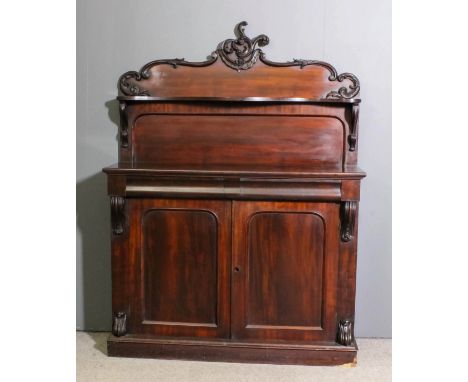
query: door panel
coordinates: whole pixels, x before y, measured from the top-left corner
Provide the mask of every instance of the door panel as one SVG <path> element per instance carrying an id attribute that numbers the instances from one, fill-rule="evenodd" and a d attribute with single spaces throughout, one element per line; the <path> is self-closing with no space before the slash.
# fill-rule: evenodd
<path id="1" fill-rule="evenodd" d="M 336 332 L 336 295 L 338 268 L 339 240 L 338 204 L 330 203 L 245 202 L 234 202 L 234 220 L 232 310 L 232 336 L 239 339 L 246 338 L 289 340 L 333 340 Z"/>
<path id="2" fill-rule="evenodd" d="M 321 327 L 323 248 L 324 225 L 322 220 L 319 216 L 312 213 L 274 212 L 259 212 L 252 216 L 248 224 L 248 254 L 249 286 L 247 294 L 248 327 L 299 326 L 308 327 Z"/>
<path id="3" fill-rule="evenodd" d="M 149 211 L 143 216 L 142 225 L 142 245 L 144 302 L 144 323 L 151 321 L 162 323 L 180 322 L 216 325 L 216 287 L 217 273 L 216 269 L 217 259 L 217 217 L 208 211 L 159 209 Z"/>
<path id="4" fill-rule="evenodd" d="M 213 337 L 229 337 L 229 305 L 230 223 L 230 202 L 191 200 L 144 200 L 135 201 L 139 206 L 137 214 L 140 240 L 139 256 L 140 266 L 136 276 L 140 291 L 140 301 L 135 301 L 134 308 L 137 319 L 135 332 L 155 335 Z"/>

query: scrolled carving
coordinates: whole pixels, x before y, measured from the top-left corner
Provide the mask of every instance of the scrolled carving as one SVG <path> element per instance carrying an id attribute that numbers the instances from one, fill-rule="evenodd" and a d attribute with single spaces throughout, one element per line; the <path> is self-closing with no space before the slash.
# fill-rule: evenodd
<path id="1" fill-rule="evenodd" d="M 127 333 L 126 323 L 127 319 L 126 313 L 122 312 L 118 312 L 114 314 L 113 319 L 112 331 L 113 335 L 118 337 L 123 336 Z"/>
<path id="2" fill-rule="evenodd" d="M 269 41 L 268 36 L 262 34 L 252 39 L 246 36 L 244 32 L 245 26 L 249 24 L 245 21 L 242 21 L 235 27 L 237 39 L 228 39 L 219 44 L 218 51 L 219 55 L 224 63 L 228 66 L 238 71 L 250 69 L 255 64 L 262 53 L 261 49 L 257 48 L 257 44 L 260 47 L 268 45 Z"/>
<path id="3" fill-rule="evenodd" d="M 327 99 L 352 99 L 360 92 L 360 83 L 356 76 L 350 73 L 338 74 L 337 70 L 330 64 L 322 61 L 315 60 L 293 59 L 293 61 L 281 63 L 268 60 L 263 52 L 261 52 L 260 59 L 263 63 L 270 66 L 283 67 L 298 66 L 302 69 L 307 66 L 320 66 L 325 68 L 330 71 L 329 81 L 335 81 L 342 82 L 346 79 L 350 80 L 351 84 L 347 87 L 342 87 L 335 91 L 330 91 L 326 96 Z"/>
<path id="4" fill-rule="evenodd" d="M 353 238 L 354 232 L 356 214 L 357 206 L 357 201 L 344 201 L 341 205 L 341 240 L 344 242 L 349 242 Z"/>
<path id="5" fill-rule="evenodd" d="M 359 93 L 360 89 L 360 85 L 359 81 L 356 76 L 350 73 L 343 73 L 336 76 L 332 79 L 330 78 L 331 81 L 335 81 L 342 82 L 346 79 L 352 83 L 348 87 L 342 86 L 336 91 L 331 91 L 327 94 L 326 99 L 351 99 L 355 97 Z M 335 72 L 336 74 L 336 69 Z"/>
<path id="6" fill-rule="evenodd" d="M 325 98 L 338 100 L 347 99 L 352 99 L 357 96 L 360 90 L 360 83 L 356 76 L 350 73 L 345 73 L 339 74 L 333 66 L 325 62 L 314 60 L 295 59 L 290 62 L 276 62 L 268 60 L 263 51 L 259 48 L 269 44 L 269 37 L 264 34 L 261 34 L 254 38 L 249 38 L 245 33 L 245 28 L 248 24 L 245 20 L 236 25 L 235 32 L 237 38 L 224 40 L 218 46 L 215 52 L 212 53 L 206 61 L 200 62 L 190 62 L 180 58 L 173 59 L 157 60 L 150 62 L 141 68 L 140 71 L 130 71 L 123 74 L 119 79 L 119 88 L 122 94 L 129 96 L 157 96 L 157 94 L 152 94 L 139 83 L 151 77 L 151 68 L 158 65 L 169 65 L 176 69 L 180 66 L 202 67 L 212 65 L 220 57 L 224 64 L 233 69 L 238 71 L 251 69 L 259 60 L 266 65 L 280 67 L 298 66 L 302 69 L 312 65 L 324 67 L 330 72 L 329 81 L 341 83 L 345 81 L 349 83 L 327 93 Z"/>
<path id="7" fill-rule="evenodd" d="M 182 58 L 155 60 L 148 63 L 141 68 L 140 71 L 130 71 L 123 74 L 119 79 L 119 89 L 123 94 L 131 96 L 148 96 L 150 95 L 148 91 L 135 84 L 135 82 L 151 78 L 151 68 L 158 65 L 171 65 L 175 70 L 179 66 L 202 67 L 212 65 L 217 59 L 217 53 L 213 52 L 206 61 L 200 62 L 190 62 Z"/>
<path id="8" fill-rule="evenodd" d="M 112 233 L 115 235 L 120 235 L 124 232 L 125 220 L 125 198 L 118 196 L 111 196 L 110 200 L 111 206 L 111 217 Z"/>
<path id="9" fill-rule="evenodd" d="M 121 102 L 119 103 L 120 123 L 120 141 L 121 147 L 126 148 L 128 147 L 128 119 L 126 111 L 126 106 L 125 102 Z"/>
<path id="10" fill-rule="evenodd" d="M 351 346 L 354 340 L 353 328 L 353 324 L 352 320 L 345 319 L 347 320 L 341 320 L 338 325 L 338 329 L 337 340 L 338 343 L 345 346 Z"/>
<path id="11" fill-rule="evenodd" d="M 357 140 L 357 131 L 359 120 L 359 105 L 353 105 L 352 110 L 352 121 L 350 127 L 350 133 L 348 136 L 349 151 L 355 151 Z"/>
<path id="12" fill-rule="evenodd" d="M 127 95 L 138 96 L 149 96 L 149 92 L 142 89 L 133 82 L 136 81 L 140 81 L 143 79 L 145 79 L 140 72 L 134 71 L 130 71 L 125 73 L 120 77 L 118 82 L 119 84 L 119 88 L 123 94 Z M 135 81 L 129 82 L 132 78 Z"/>

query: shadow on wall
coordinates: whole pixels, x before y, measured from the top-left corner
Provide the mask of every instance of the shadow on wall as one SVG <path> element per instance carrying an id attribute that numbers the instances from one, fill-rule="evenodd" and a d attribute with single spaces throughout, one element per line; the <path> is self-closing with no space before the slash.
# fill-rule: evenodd
<path id="1" fill-rule="evenodd" d="M 82 247 L 82 285 L 78 282 L 77 288 L 83 287 L 83 306 L 76 309 L 83 309 L 83 321 L 81 329 L 89 331 L 111 331 L 112 308 L 111 303 L 111 273 L 110 228 L 110 206 L 107 194 L 107 185 L 106 176 L 98 166 L 95 174 L 77 183 L 76 197 L 77 219 L 78 227 L 81 233 Z M 119 128 L 119 110 L 118 101 L 114 99 L 106 102 L 105 105 L 108 110 L 108 117 Z M 110 161 L 104 165 L 111 165 Z M 118 132 L 115 137 L 118 141 Z"/>
<path id="2" fill-rule="evenodd" d="M 116 100 L 118 99 L 113 99 L 106 102 L 105 105 L 108 110 L 108 116 L 111 121 L 117 126 L 117 132 L 116 139 L 118 143 L 118 130 L 120 126 L 119 104 L 120 103 Z"/>
<path id="3" fill-rule="evenodd" d="M 83 296 L 83 330 L 98 331 L 102 330 L 109 331 L 111 327 L 111 268 L 110 245 L 110 215 L 109 202 L 106 190 L 106 178 L 104 173 L 98 173 L 77 184 L 77 223 L 81 232 L 82 244 L 82 268 L 83 276 L 82 280 Z"/>

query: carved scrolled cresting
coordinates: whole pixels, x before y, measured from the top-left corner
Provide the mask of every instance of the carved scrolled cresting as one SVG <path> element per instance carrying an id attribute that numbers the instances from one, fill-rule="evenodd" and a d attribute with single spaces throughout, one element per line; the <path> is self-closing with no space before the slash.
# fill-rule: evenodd
<path id="1" fill-rule="evenodd" d="M 118 312 L 114 314 L 113 319 L 112 332 L 114 336 L 120 337 L 126 335 L 127 331 L 126 325 L 127 317 L 125 313 L 123 312 Z"/>
<path id="2" fill-rule="evenodd" d="M 353 345 L 352 344 L 354 340 L 353 327 L 353 321 L 348 319 L 344 320 L 341 320 L 338 325 L 337 342 L 342 345 L 347 346 Z"/>
<path id="3" fill-rule="evenodd" d="M 356 214 L 357 206 L 357 201 L 345 201 L 341 203 L 341 209 L 340 213 L 341 221 L 341 240 L 344 242 L 349 242 L 353 238 L 354 232 Z"/>
<path id="4" fill-rule="evenodd" d="M 329 78 L 330 81 L 335 81 L 342 82 L 347 79 L 352 83 L 348 87 L 344 86 L 340 87 L 337 91 L 331 91 L 327 94 L 326 99 L 351 99 L 355 97 L 359 93 L 360 89 L 360 85 L 359 81 L 356 76 L 351 73 L 344 73 L 337 75 L 336 69 Z"/>
<path id="5" fill-rule="evenodd" d="M 111 196 L 110 200 L 111 206 L 111 217 L 112 233 L 115 235 L 120 235 L 124 232 L 125 220 L 125 198 L 118 196 Z"/>
<path id="6" fill-rule="evenodd" d="M 324 98 L 337 100 L 346 99 L 352 99 L 356 97 L 360 90 L 360 84 L 358 78 L 354 75 L 350 73 L 345 73 L 339 74 L 333 66 L 323 61 L 298 59 L 288 62 L 276 62 L 268 60 L 265 54 L 260 48 L 269 44 L 269 37 L 264 34 L 261 34 L 254 38 L 247 37 L 244 31 L 248 23 L 243 21 L 236 25 L 235 31 L 238 38 L 224 40 L 218 46 L 216 50 L 210 55 L 206 61 L 198 62 L 190 62 L 182 58 L 157 60 L 152 61 L 145 65 L 138 71 L 130 71 L 125 73 L 120 77 L 118 82 L 120 91 L 125 95 L 130 96 L 153 96 L 138 83 L 151 77 L 151 68 L 158 65 L 169 65 L 176 69 L 180 66 L 199 67 L 203 67 L 211 65 L 220 57 L 224 64 L 230 68 L 239 72 L 250 69 L 259 61 L 269 66 L 278 67 L 286 67 L 297 66 L 302 69 L 308 66 L 320 66 L 327 69 L 330 73 L 328 80 L 332 82 L 336 81 L 341 83 L 347 80 L 350 84 L 328 92 Z"/>
<path id="7" fill-rule="evenodd" d="M 126 105 L 123 101 L 119 103 L 120 123 L 120 141 L 121 147 L 126 148 L 128 147 L 128 119 L 126 111 Z"/>
<path id="8" fill-rule="evenodd" d="M 335 81 L 342 82 L 346 79 L 351 80 L 351 85 L 348 87 L 342 87 L 335 91 L 330 91 L 326 96 L 327 99 L 352 99 L 360 92 L 360 83 L 356 76 L 350 73 L 339 74 L 331 64 L 321 61 L 316 60 L 294 59 L 290 62 L 281 63 L 268 60 L 263 52 L 260 55 L 260 61 L 270 66 L 283 67 L 298 66 L 302 69 L 307 66 L 322 66 L 330 71 L 329 81 Z"/>
<path id="9" fill-rule="evenodd" d="M 149 79 L 151 77 L 151 73 L 150 69 L 154 66 L 166 64 L 166 65 L 170 65 L 175 69 L 179 66 L 202 67 L 212 65 L 217 59 L 217 53 L 213 52 L 207 60 L 202 62 L 190 62 L 182 58 L 155 60 L 150 62 L 141 68 L 139 72 L 135 71 L 130 71 L 123 74 L 119 79 L 119 89 L 123 94 L 133 96 L 148 96 L 150 95 L 148 91 L 139 87 L 139 86 L 134 83 L 145 79 Z M 128 81 L 133 79 L 134 81 Z"/>

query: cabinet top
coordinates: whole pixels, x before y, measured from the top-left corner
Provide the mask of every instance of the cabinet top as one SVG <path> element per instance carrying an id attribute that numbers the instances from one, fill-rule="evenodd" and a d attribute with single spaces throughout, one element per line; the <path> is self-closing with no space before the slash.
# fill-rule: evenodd
<path id="1" fill-rule="evenodd" d="M 355 103 L 359 102 L 360 83 L 357 77 L 350 73 L 339 74 L 333 66 L 323 61 L 298 59 L 288 62 L 276 62 L 268 60 L 261 47 L 268 45 L 269 39 L 266 35 L 262 34 L 254 38 L 248 38 L 243 30 L 247 24 L 244 20 L 235 27 L 236 38 L 222 41 L 205 62 L 190 62 L 182 58 L 155 60 L 148 63 L 139 70 L 126 72 L 119 79 L 118 83 L 121 96 L 119 100 L 141 102 L 147 101 L 184 100 L 230 101 L 239 102 L 300 102 Z"/>
<path id="2" fill-rule="evenodd" d="M 128 163 L 117 163 L 103 169 L 104 173 L 118 175 L 153 176 L 160 176 L 207 177 L 240 179 L 242 178 L 277 179 L 293 178 L 316 179 L 363 179 L 367 174 L 357 166 L 347 166 L 343 168 L 341 165 L 313 166 L 308 167 L 287 165 L 281 166 L 274 166 L 260 165 L 252 166 L 251 164 L 239 165 L 205 165 L 201 166 L 193 165 L 181 165 L 163 166 L 152 163 L 140 163 L 136 164 Z"/>

